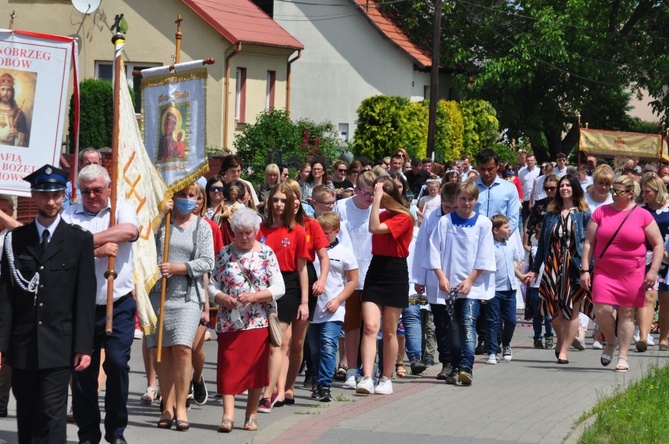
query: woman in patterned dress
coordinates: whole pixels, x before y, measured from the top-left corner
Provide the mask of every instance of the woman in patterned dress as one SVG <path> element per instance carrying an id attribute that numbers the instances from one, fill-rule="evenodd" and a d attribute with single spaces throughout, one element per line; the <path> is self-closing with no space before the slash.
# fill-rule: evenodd
<path id="1" fill-rule="evenodd" d="M 550 315 L 557 338 L 556 356 L 558 364 L 568 364 L 568 352 L 573 339 L 576 335 L 579 324 L 579 311 L 589 314 L 592 309 L 589 292 L 579 286 L 579 275 L 581 267 L 581 258 L 585 236 L 585 230 L 591 214 L 585 201 L 583 191 L 577 178 L 571 175 L 566 175 L 558 182 L 558 192 L 553 202 L 548 206 L 539 242 L 535 261 L 525 280 L 526 284 L 531 282 L 538 273 L 540 265 L 544 263 L 544 272 L 540 287 L 540 309 L 543 315 Z"/>
<path id="2" fill-rule="evenodd" d="M 244 430 L 257 431 L 257 409 L 262 390 L 268 383 L 269 336 L 268 327 L 268 310 L 276 310 L 276 300 L 284 294 L 285 288 L 277 259 L 272 249 L 256 240 L 261 220 L 252 209 L 242 208 L 231 215 L 231 227 L 236 239 L 221 251 L 209 285 L 209 292 L 219 306 L 218 327 L 218 392 L 223 394 L 223 417 L 217 431 L 227 433 L 232 430 L 234 423 L 234 396 L 248 390 Z"/>
<path id="3" fill-rule="evenodd" d="M 168 204 L 168 208 L 173 207 L 169 237 L 168 261 L 158 264 L 161 275 L 167 278 L 165 296 L 161 362 L 156 365 L 163 400 L 161 416 L 157 427 L 169 429 L 174 424 L 179 431 L 187 431 L 190 426 L 187 419 L 186 402 L 193 372 L 192 363 L 192 348 L 203 311 L 206 295 L 204 285 L 204 275 L 213 269 L 214 259 L 212 231 L 209 225 L 192 212 L 197 204 L 197 189 L 195 184 L 190 184 L 175 194 L 174 201 Z M 150 294 L 150 300 L 156 314 L 160 315 L 162 280 L 155 285 Z M 162 261 L 165 242 L 166 228 L 164 223 L 159 227 L 156 237 L 157 257 Z M 157 347 L 158 333 L 147 336 L 147 347 L 152 348 Z"/>

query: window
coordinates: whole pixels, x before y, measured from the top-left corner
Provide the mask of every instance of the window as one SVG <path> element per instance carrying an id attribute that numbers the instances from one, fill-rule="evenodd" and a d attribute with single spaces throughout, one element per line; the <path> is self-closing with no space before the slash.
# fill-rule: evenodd
<path id="1" fill-rule="evenodd" d="M 275 91 L 276 75 L 276 71 L 267 71 L 267 78 L 266 101 L 266 107 L 265 105 L 266 110 L 274 109 L 275 105 Z"/>
<path id="2" fill-rule="evenodd" d="M 139 114 L 141 111 L 141 79 L 133 77 L 132 72 L 135 70 L 141 70 L 154 67 L 163 66 L 159 63 L 141 63 L 143 64 L 125 63 L 127 84 L 132 88 L 134 92 L 135 112 Z M 95 75 L 97 79 L 113 81 L 113 74 L 114 70 L 113 66 L 113 62 L 106 62 L 98 61 L 96 64 L 96 71 Z"/>
<path id="3" fill-rule="evenodd" d="M 348 123 L 339 123 L 338 126 L 340 139 L 345 142 L 348 141 L 349 125 Z"/>
<path id="4" fill-rule="evenodd" d="M 237 123 L 245 123 L 246 91 L 246 68 L 240 67 L 236 71 L 236 93 L 235 116 Z"/>

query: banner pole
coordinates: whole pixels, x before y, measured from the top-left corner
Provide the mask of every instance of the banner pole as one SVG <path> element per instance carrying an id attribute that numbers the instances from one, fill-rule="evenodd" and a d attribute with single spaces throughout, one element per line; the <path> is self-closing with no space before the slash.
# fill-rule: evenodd
<path id="1" fill-rule="evenodd" d="M 163 276 L 161 279 L 161 291 L 160 308 L 158 330 L 158 335 L 156 361 L 160 364 L 162 356 L 163 337 L 164 325 L 164 312 L 166 295 L 167 277 Z M 162 263 L 167 263 L 169 258 L 169 236 L 171 221 L 171 211 L 166 214 L 165 222 L 163 259 Z M 176 44 L 176 48 L 174 60 L 174 64 L 178 64 L 180 60 L 180 54 L 181 40 L 183 36 L 180 26 L 183 20 L 180 14 L 175 22 L 177 25 L 177 30 L 175 34 Z"/>
<path id="2" fill-rule="evenodd" d="M 113 131 L 112 135 L 111 178 L 110 209 L 110 222 L 109 227 L 116 226 L 117 183 L 118 179 L 118 146 L 119 140 L 120 106 L 121 64 L 121 59 L 125 40 L 123 35 L 119 32 L 117 27 L 117 32 L 112 39 L 115 48 L 114 73 Z M 107 294 L 106 317 L 105 331 L 107 335 L 111 335 L 113 331 L 113 303 L 114 281 L 118 274 L 114 271 L 115 262 L 115 258 L 111 255 L 108 259 L 108 270 L 104 273 L 107 280 Z"/>

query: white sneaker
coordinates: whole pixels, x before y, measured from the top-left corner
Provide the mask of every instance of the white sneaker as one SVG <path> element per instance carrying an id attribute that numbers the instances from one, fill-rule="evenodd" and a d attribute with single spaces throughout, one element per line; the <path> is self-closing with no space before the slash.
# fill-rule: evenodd
<path id="1" fill-rule="evenodd" d="M 345 382 L 342 387 L 342 388 L 347 389 L 356 390 L 357 385 L 357 381 L 356 374 L 354 373 L 349 373 Z"/>
<path id="2" fill-rule="evenodd" d="M 143 338 L 143 334 L 142 330 L 138 329 L 135 329 L 134 332 L 134 339 L 141 339 Z"/>
<path id="3" fill-rule="evenodd" d="M 635 327 L 635 331 L 633 336 L 633 340 L 635 343 L 639 341 L 640 340 L 640 336 L 638 327 L 639 326 Z"/>
<path id="4" fill-rule="evenodd" d="M 390 379 L 389 378 L 384 376 L 379 381 L 379 382 L 375 388 L 374 391 L 375 394 L 384 395 L 389 395 L 393 393 L 392 383 Z"/>
<path id="5" fill-rule="evenodd" d="M 356 393 L 363 394 L 374 394 L 375 392 L 374 384 L 372 378 L 368 376 L 364 376 L 356 386 Z"/>
<path id="6" fill-rule="evenodd" d="M 654 346 L 657 344 L 655 344 L 653 336 L 650 334 L 648 334 L 647 339 L 647 346 Z"/>
<path id="7" fill-rule="evenodd" d="M 506 346 L 504 347 L 503 348 L 503 359 L 508 362 L 512 360 L 512 350 L 510 346 Z"/>
<path id="8" fill-rule="evenodd" d="M 592 348 L 598 350 L 603 350 L 603 346 L 600 342 L 595 340 L 594 342 L 593 340 Z"/>
<path id="9" fill-rule="evenodd" d="M 490 353 L 492 354 L 489 354 L 487 359 L 486 364 L 492 365 L 496 365 L 497 363 L 497 355 L 494 353 Z"/>

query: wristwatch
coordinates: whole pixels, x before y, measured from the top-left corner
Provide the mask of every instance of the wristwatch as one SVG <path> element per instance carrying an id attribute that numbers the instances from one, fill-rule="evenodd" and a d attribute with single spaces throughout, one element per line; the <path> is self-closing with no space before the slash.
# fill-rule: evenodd
<path id="1" fill-rule="evenodd" d="M 581 269 L 580 272 L 580 274 L 587 273 L 591 272 L 590 271 L 589 269 L 585 270 L 587 269 Z"/>

